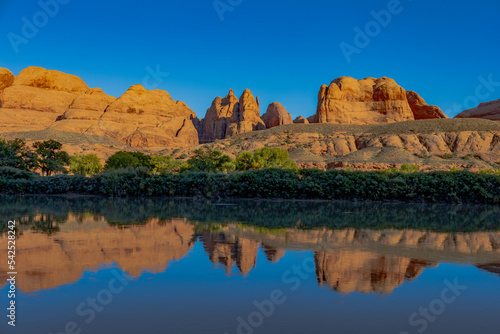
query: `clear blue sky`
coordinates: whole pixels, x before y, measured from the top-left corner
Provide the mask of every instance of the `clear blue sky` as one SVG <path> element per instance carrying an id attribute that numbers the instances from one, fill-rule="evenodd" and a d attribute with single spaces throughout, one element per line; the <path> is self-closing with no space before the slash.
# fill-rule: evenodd
<path id="1" fill-rule="evenodd" d="M 500 83 L 500 47 L 499 0 L 464 1 L 402 0 L 391 16 L 391 22 L 385 26 L 368 24 L 375 19 L 369 12 L 387 9 L 393 0 L 334 1 L 330 0 L 219 0 L 219 3 L 237 4 L 219 16 L 212 0 L 159 1 L 65 0 L 53 17 L 43 15 L 38 0 L 0 0 L 0 67 L 7 67 L 16 74 L 25 67 L 34 65 L 78 75 L 92 87 L 100 87 L 109 94 L 119 96 L 131 85 L 144 82 L 149 67 L 170 73 L 156 87 L 168 91 L 174 99 L 184 101 L 202 118 L 215 96 L 225 96 L 231 87 L 239 96 L 246 87 L 260 97 L 262 114 L 269 103 L 276 101 L 282 103 L 294 117 L 299 115 L 308 116 L 315 113 L 318 88 L 340 76 L 352 76 L 356 78 L 389 76 L 408 90 L 416 90 L 428 103 L 437 105 L 454 117 L 453 105 L 500 99 L 500 84 L 480 91 L 476 99 L 476 89 L 480 84 L 479 75 Z M 371 30 L 371 41 L 361 46 L 348 63 L 340 47 L 342 42 L 355 46 L 355 27 L 365 30 L 367 23 Z M 25 31 L 23 36 L 23 16 L 31 23 L 35 21 L 41 26 L 36 33 Z M 12 33 L 24 38 L 16 53 L 11 42 Z M 151 78 L 147 88 L 155 88 L 154 82 Z M 56 0 L 41 0 L 49 3 Z"/>

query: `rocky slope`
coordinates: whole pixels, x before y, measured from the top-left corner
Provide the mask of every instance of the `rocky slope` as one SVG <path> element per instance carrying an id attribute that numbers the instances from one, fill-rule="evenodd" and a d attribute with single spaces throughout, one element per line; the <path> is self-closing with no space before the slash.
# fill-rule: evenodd
<path id="1" fill-rule="evenodd" d="M 291 116 L 281 104 L 273 101 L 261 117 L 259 100 L 247 88 L 238 99 L 231 89 L 225 98 L 216 97 L 202 121 L 184 102 L 175 100 L 164 90 L 147 90 L 140 85 L 131 86 L 122 96 L 116 98 L 108 95 L 98 88 L 90 88 L 77 76 L 31 66 L 15 76 L 8 70 L 0 68 L 0 133 L 7 138 L 17 135 L 30 141 L 43 140 L 50 134 L 60 139 L 70 153 L 96 153 L 103 159 L 116 151 L 125 149 L 164 153 L 185 158 L 201 143 L 222 149 L 233 157 L 243 150 L 254 150 L 265 146 L 286 148 L 294 160 L 302 167 L 376 169 L 395 167 L 403 163 L 414 163 L 425 169 L 470 168 L 474 170 L 489 168 L 500 161 L 499 126 L 488 123 L 478 123 L 474 120 L 448 120 L 438 107 L 428 105 L 416 92 L 406 91 L 393 80 L 388 78 L 358 80 L 346 77 L 337 78 L 328 86 L 322 86 L 318 98 L 317 113 L 307 118 L 299 117 L 292 121 Z M 497 101 L 479 106 L 483 113 L 464 111 L 459 117 L 495 117 Z M 85 135 L 84 142 L 91 145 L 79 145 L 76 134 Z M 376 129 L 368 125 L 380 125 Z"/>
<path id="2" fill-rule="evenodd" d="M 471 109 L 466 110 L 457 115 L 456 118 L 479 118 L 500 121 L 500 100 L 492 101 L 491 102 L 481 103 L 478 107 Z"/>
<path id="3" fill-rule="evenodd" d="M 423 99 L 414 92 L 407 92 L 393 80 L 385 77 L 377 79 L 373 78 L 367 78 L 359 80 L 349 77 L 342 77 L 332 81 L 329 86 L 323 85 L 318 95 L 318 105 L 315 120 L 319 123 L 350 124 L 381 124 L 431 118 L 447 118 L 439 108 L 427 105 Z"/>
<path id="4" fill-rule="evenodd" d="M 197 116 L 183 101 L 174 101 L 167 92 L 160 90 L 149 91 L 139 85 L 133 86 L 117 99 L 106 94 L 98 88 L 91 89 L 78 77 L 60 72 L 36 67 L 30 67 L 20 72 L 13 82 L 8 72 L 2 70 L 0 77 L 3 89 L 0 95 L 0 132 L 43 130 L 47 128 L 55 130 L 102 136 L 114 139 L 132 147 L 141 148 L 164 147 L 184 147 L 198 144 L 198 134 L 192 120 Z"/>
<path id="5" fill-rule="evenodd" d="M 252 151 L 264 147 L 278 147 L 288 150 L 292 159 L 302 167 L 313 167 L 322 169 L 339 168 L 352 168 L 366 170 L 400 167 L 404 163 L 416 164 L 423 170 L 449 170 L 453 168 L 474 170 L 489 169 L 495 164 L 500 163 L 500 123 L 484 120 L 438 119 L 436 120 L 423 120 L 371 126 L 324 124 L 300 124 L 286 125 L 255 133 L 242 134 L 216 143 L 206 144 L 206 146 L 219 149 L 232 156 L 236 156 L 240 151 Z M 165 150 L 164 152 L 178 157 L 191 154 L 196 147 L 173 150 Z"/>

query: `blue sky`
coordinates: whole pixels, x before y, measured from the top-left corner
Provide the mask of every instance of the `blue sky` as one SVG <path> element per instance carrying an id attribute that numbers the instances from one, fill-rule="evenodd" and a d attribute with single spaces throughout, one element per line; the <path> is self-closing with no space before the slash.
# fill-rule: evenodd
<path id="1" fill-rule="evenodd" d="M 262 114 L 270 102 L 281 102 L 295 118 L 299 115 L 308 116 L 315 113 L 318 88 L 340 76 L 352 76 L 356 78 L 389 76 L 393 78 L 407 90 L 415 90 L 431 104 L 439 105 L 450 117 L 458 112 L 456 105 L 471 107 L 475 104 L 500 98 L 500 27 L 498 20 L 500 0 L 462 1 L 401 0 L 399 4 L 392 0 L 329 1 L 325 0 L 218 0 L 219 14 L 212 0 L 157 1 L 61 0 L 56 11 L 53 5 L 48 7 L 52 16 L 43 14 L 39 0 L 0 0 L 0 67 L 7 67 L 16 74 L 25 67 L 34 65 L 78 75 L 92 87 L 100 87 L 109 94 L 119 96 L 132 84 L 145 83 L 147 87 L 167 90 L 175 100 L 183 100 L 202 118 L 215 96 L 225 96 L 231 87 L 239 96 L 246 87 L 260 97 Z M 372 12 L 379 13 L 383 10 L 390 13 L 390 22 L 376 23 Z M 358 49 L 348 62 L 340 46 L 342 42 Z M 368 25 L 369 40 L 355 42 L 356 26 L 365 34 Z M 158 68 L 164 74 L 156 80 L 148 76 L 150 71 Z M 26 23 L 40 25 L 35 32 L 22 28 Z M 41 0 L 41 3 L 53 4 L 55 0 Z M 483 81 L 491 81 L 485 88 Z"/>

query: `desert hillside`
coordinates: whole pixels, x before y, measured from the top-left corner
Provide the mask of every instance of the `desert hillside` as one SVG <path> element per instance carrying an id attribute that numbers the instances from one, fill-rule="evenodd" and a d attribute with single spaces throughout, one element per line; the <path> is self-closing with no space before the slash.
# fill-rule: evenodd
<path id="1" fill-rule="evenodd" d="M 407 91 L 390 78 L 367 78 L 360 80 L 347 77 L 338 78 L 320 88 L 316 113 L 306 118 L 301 116 L 294 120 L 280 102 L 272 102 L 262 116 L 259 98 L 246 88 L 238 99 L 232 89 L 224 98 L 216 97 L 201 120 L 186 103 L 174 100 L 168 92 L 159 89 L 149 90 L 140 85 L 133 85 L 117 99 L 98 88 L 91 88 L 77 76 L 38 67 L 28 67 L 15 76 L 9 70 L 0 68 L 0 136 L 7 139 L 21 138 L 30 143 L 40 140 L 55 139 L 65 144 L 63 148 L 71 154 L 96 154 L 103 160 L 119 150 L 138 150 L 146 153 L 161 152 L 184 160 L 196 149 L 204 146 L 220 149 L 233 157 L 242 151 L 251 151 L 264 147 L 280 147 L 288 150 L 292 159 L 302 167 L 313 167 L 322 169 L 351 168 L 366 170 L 392 168 L 408 162 L 417 165 L 423 170 L 448 170 L 454 168 L 476 170 L 487 169 L 500 163 L 500 123 L 477 118 L 496 119 L 498 101 L 484 104 L 473 110 L 461 113 L 457 119 L 448 119 L 439 107 L 428 105 L 420 95 L 412 91 Z"/>

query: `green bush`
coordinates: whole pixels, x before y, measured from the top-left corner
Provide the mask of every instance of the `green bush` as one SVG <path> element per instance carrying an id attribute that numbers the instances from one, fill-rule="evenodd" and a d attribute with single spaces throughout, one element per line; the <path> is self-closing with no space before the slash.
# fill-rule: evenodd
<path id="1" fill-rule="evenodd" d="M 34 175 L 32 172 L 21 169 L 10 167 L 0 167 L 0 178 L 13 179 L 11 180 L 26 179 L 30 179 L 34 177 Z"/>
<path id="2" fill-rule="evenodd" d="M 135 168 L 138 167 L 144 167 L 150 170 L 154 168 L 151 162 L 151 157 L 140 152 L 131 152 L 121 151 L 114 154 L 107 159 L 104 170 L 117 169 L 121 169 L 131 167 Z"/>
<path id="3" fill-rule="evenodd" d="M 193 156 L 187 160 L 187 164 L 182 168 L 182 171 L 201 172 L 226 172 L 234 169 L 234 166 L 230 157 L 226 155 L 224 155 L 222 151 L 209 149 L 207 146 L 201 149 L 195 150 Z"/>
<path id="4" fill-rule="evenodd" d="M 94 154 L 90 154 L 86 155 L 75 155 L 71 156 L 70 161 L 70 173 L 86 176 L 91 176 L 95 175 L 99 173 L 104 169 L 99 158 Z"/>
<path id="5" fill-rule="evenodd" d="M 294 170 L 298 169 L 296 163 L 289 159 L 289 152 L 286 150 L 278 148 L 273 148 L 265 147 L 261 149 L 258 149 L 254 152 L 241 152 L 236 159 L 234 163 L 235 165 L 235 169 L 239 171 L 253 170 L 273 168 L 278 168 Z"/>
<path id="6" fill-rule="evenodd" d="M 249 198 L 312 199 L 363 201 L 365 200 L 440 203 L 481 203 L 500 204 L 500 175 L 462 171 L 454 172 L 436 172 L 426 173 L 335 171 L 270 169 L 223 173 L 197 172 L 171 173 L 152 175 L 147 167 L 129 167 L 125 169 L 110 170 L 92 177 L 73 175 L 59 175 L 48 177 L 34 176 L 30 173 L 8 168 L 0 168 L 0 193 L 11 194 L 65 194 L 69 193 L 121 197 L 195 197 L 216 198 L 220 197 Z"/>

